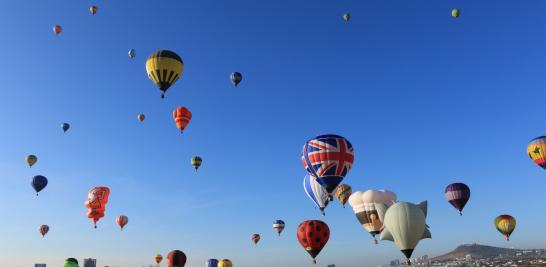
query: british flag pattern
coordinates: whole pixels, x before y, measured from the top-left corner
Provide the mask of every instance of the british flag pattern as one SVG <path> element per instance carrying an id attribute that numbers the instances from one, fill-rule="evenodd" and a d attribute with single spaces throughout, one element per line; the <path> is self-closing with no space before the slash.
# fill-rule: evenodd
<path id="1" fill-rule="evenodd" d="M 315 177 L 318 183 L 320 183 L 326 190 L 330 194 L 332 194 L 336 188 L 347 174 L 351 168 L 354 160 L 354 150 L 352 144 L 345 138 L 338 135 L 329 134 L 327 135 L 320 135 L 306 142 L 304 146 L 301 159 L 304 166 L 311 176 Z"/>

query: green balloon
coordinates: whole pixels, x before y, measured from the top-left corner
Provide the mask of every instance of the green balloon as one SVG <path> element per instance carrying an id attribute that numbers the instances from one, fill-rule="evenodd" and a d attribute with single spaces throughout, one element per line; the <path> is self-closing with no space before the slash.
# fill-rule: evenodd
<path id="1" fill-rule="evenodd" d="M 452 17 L 457 18 L 460 16 L 460 10 L 455 8 L 456 9 L 453 9 L 451 13 L 452 13 Z"/>

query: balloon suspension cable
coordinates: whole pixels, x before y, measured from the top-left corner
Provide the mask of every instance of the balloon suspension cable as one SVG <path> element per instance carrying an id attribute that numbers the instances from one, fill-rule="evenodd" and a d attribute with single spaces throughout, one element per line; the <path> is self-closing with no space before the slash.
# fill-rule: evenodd
<path id="1" fill-rule="evenodd" d="M 165 97 L 164 93 L 161 94 L 161 99 L 164 99 Z"/>
<path id="2" fill-rule="evenodd" d="M 97 229 L 97 225 L 95 223 L 94 228 Z"/>
<path id="3" fill-rule="evenodd" d="M 374 244 L 377 245 L 378 244 L 378 240 L 374 238 Z"/>
<path id="4" fill-rule="evenodd" d="M 407 259 L 406 262 L 407 265 L 412 265 L 411 262 L 411 260 L 409 259 Z"/>
<path id="5" fill-rule="evenodd" d="M 36 193 L 36 196 L 38 196 L 38 193 Z"/>
<path id="6" fill-rule="evenodd" d="M 459 216 L 462 216 L 462 211 L 457 212 L 459 213 Z"/>
<path id="7" fill-rule="evenodd" d="M 316 264 L 317 263 L 315 258 L 313 258 L 313 264 Z"/>
<path id="8" fill-rule="evenodd" d="M 323 210 L 321 210 L 321 216 L 325 216 L 325 211 Z"/>

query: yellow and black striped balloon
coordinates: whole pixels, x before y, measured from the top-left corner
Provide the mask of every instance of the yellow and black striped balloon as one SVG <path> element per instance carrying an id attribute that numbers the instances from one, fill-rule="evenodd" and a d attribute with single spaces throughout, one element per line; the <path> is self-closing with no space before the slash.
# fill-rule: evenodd
<path id="1" fill-rule="evenodd" d="M 181 58 L 175 53 L 171 51 L 167 50 L 160 50 L 151 54 L 148 58 L 146 64 L 146 70 L 149 77 L 158 87 L 162 92 L 161 98 L 164 98 L 164 95 L 171 85 L 172 85 L 179 79 L 182 74 L 184 68 L 184 64 Z"/>

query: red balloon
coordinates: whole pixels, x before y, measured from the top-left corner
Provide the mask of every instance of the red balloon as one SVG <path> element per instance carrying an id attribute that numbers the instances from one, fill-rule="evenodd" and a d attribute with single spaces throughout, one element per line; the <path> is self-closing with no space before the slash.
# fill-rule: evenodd
<path id="1" fill-rule="evenodd" d="M 108 202 L 108 198 L 111 190 L 107 187 L 103 187 L 99 186 L 100 187 L 95 187 L 91 189 L 88 193 L 88 198 L 85 202 L 86 209 L 88 207 L 88 212 L 87 217 L 94 220 L 93 221 L 96 229 L 96 223 L 100 218 L 104 217 L 105 207 Z"/>
<path id="2" fill-rule="evenodd" d="M 124 227 L 128 222 L 128 217 L 124 215 L 121 215 L 116 218 L 116 222 L 120 227 L 122 231 Z"/>
<path id="3" fill-rule="evenodd" d="M 55 35 L 57 35 L 61 33 L 62 31 L 62 27 L 60 25 L 56 25 L 53 27 L 53 31 Z"/>
<path id="4" fill-rule="evenodd" d="M 173 111 L 173 117 L 177 126 L 180 130 L 182 132 L 183 132 L 185 128 L 189 123 L 192 117 L 192 113 L 186 108 L 182 106 L 180 107 L 179 107 Z"/>
<path id="5" fill-rule="evenodd" d="M 328 241 L 329 240 L 330 232 L 329 228 L 326 223 L 319 220 L 309 220 L 303 222 L 298 226 L 297 231 L 297 237 L 302 247 L 310 254 L 313 259 L 313 263 L 317 264 L 316 263 L 315 257 L 319 254 Z"/>
<path id="6" fill-rule="evenodd" d="M 260 241 L 261 237 L 259 234 L 254 234 L 251 236 L 251 240 L 252 240 L 254 244 L 256 244 Z"/>
<path id="7" fill-rule="evenodd" d="M 187 259 L 185 254 L 182 251 L 178 250 L 174 250 L 170 252 L 167 257 L 167 266 L 170 267 L 184 267 L 185 264 Z"/>

